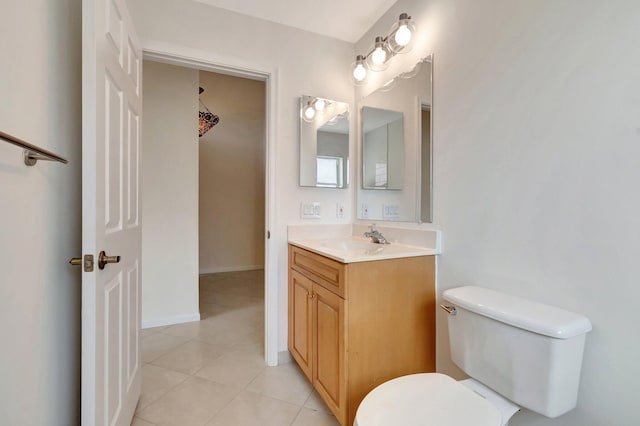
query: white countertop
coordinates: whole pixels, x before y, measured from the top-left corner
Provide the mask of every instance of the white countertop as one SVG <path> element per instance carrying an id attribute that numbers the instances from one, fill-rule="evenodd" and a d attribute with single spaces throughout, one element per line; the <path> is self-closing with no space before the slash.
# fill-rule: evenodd
<path id="1" fill-rule="evenodd" d="M 333 259 L 342 263 L 348 263 L 372 261 L 408 257 L 412 257 L 430 255 L 435 255 L 441 252 L 435 248 L 422 247 L 395 242 L 388 244 L 377 244 L 373 243 L 368 239 L 357 237 L 342 237 L 338 238 L 312 239 L 289 239 L 289 243 L 299 247 Z"/>

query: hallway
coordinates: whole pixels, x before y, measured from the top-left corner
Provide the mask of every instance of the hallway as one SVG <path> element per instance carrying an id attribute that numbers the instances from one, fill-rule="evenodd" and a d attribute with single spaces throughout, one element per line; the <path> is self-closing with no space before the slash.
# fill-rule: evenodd
<path id="1" fill-rule="evenodd" d="M 209 274 L 200 276 L 200 303 L 201 321 L 142 330 L 143 384 L 142 393 L 132 426 L 166 425 L 185 426 L 256 426 L 310 426 L 339 425 L 294 362 L 274 367 L 266 367 L 264 360 L 264 275 L 262 270 Z"/>

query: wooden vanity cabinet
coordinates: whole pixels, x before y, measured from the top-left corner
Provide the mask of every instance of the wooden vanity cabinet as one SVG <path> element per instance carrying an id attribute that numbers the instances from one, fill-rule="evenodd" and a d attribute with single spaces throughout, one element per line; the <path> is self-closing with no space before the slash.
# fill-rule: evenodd
<path id="1" fill-rule="evenodd" d="M 378 385 L 393 378 L 408 374 L 435 371 L 435 268 L 434 255 L 344 264 L 289 244 L 289 327 L 288 348 L 294 358 L 320 395 L 343 426 L 352 425 L 357 408 L 365 395 Z"/>

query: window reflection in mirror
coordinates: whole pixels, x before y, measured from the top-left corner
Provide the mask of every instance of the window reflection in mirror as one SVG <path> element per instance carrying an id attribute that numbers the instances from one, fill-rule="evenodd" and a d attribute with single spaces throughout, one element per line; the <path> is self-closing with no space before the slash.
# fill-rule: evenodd
<path id="1" fill-rule="evenodd" d="M 364 220 L 380 220 L 414 222 L 432 222 L 432 107 L 432 55 L 418 63 L 415 68 L 398 76 L 389 83 L 365 97 L 359 103 L 361 124 L 359 138 L 360 168 L 362 181 L 357 190 L 357 218 Z M 401 127 L 404 138 L 404 144 L 386 144 L 386 160 L 381 154 L 385 149 L 378 139 L 378 145 L 371 143 L 369 120 L 372 112 L 390 111 L 402 116 Z M 386 130 L 388 136 L 391 132 L 388 123 Z"/>
<path id="2" fill-rule="evenodd" d="M 321 98 L 303 95 L 300 99 L 300 186 L 346 188 L 349 183 L 349 112 L 349 108 L 347 103 Z"/>

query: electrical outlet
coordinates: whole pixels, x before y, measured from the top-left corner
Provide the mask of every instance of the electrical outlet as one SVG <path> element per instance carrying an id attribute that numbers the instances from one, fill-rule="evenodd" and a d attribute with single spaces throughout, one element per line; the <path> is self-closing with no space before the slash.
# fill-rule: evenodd
<path id="1" fill-rule="evenodd" d="M 362 219 L 368 219 L 369 217 L 369 211 L 368 204 L 364 203 L 362 205 Z"/>
<path id="2" fill-rule="evenodd" d="M 340 203 L 337 203 L 336 206 L 336 218 L 340 219 L 344 218 L 344 205 Z"/>

